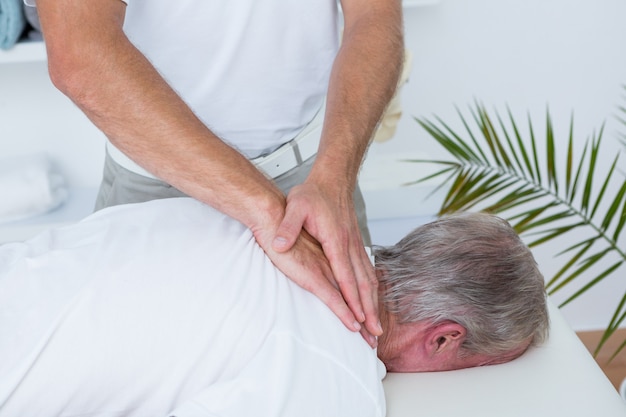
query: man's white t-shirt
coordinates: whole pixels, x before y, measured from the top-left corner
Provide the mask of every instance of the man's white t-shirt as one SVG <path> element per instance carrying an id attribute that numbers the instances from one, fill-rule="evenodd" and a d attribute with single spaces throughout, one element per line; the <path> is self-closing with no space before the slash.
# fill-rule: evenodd
<path id="1" fill-rule="evenodd" d="M 336 0 L 181 0 L 173 1 L 155 0 L 125 0 L 127 7 L 124 25 L 124 30 L 129 39 L 152 63 L 166 80 L 209 128 L 221 138 L 251 158 L 267 152 L 294 138 L 313 118 L 322 105 L 327 91 L 331 68 L 338 49 L 339 39 L 339 14 Z"/>
<path id="2" fill-rule="evenodd" d="M 381 381 L 385 374 L 384 366 L 359 334 L 349 332 L 321 301 L 286 278 L 265 255 L 248 228 L 203 204 L 191 199 L 169 199 L 103 209 L 77 224 L 46 232 L 26 242 L 0 245 L 0 416 L 299 416 L 385 416 L 385 404 Z"/>

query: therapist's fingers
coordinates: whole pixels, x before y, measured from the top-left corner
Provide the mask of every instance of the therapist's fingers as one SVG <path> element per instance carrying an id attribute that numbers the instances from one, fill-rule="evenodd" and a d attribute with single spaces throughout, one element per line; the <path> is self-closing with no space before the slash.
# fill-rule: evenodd
<path id="1" fill-rule="evenodd" d="M 333 275 L 339 286 L 346 301 L 359 320 L 363 323 L 369 334 L 373 336 L 380 336 L 382 332 L 378 314 L 378 283 L 372 263 L 361 242 L 360 232 L 347 239 L 351 242 L 347 247 L 339 245 L 334 241 L 327 241 L 323 243 L 324 252 L 328 258 L 333 271 Z M 372 339 L 365 338 L 372 344 Z"/>
<path id="2" fill-rule="evenodd" d="M 369 332 L 365 326 L 363 326 L 360 331 L 360 333 L 363 338 L 372 348 L 376 348 L 378 345 L 378 341 L 377 337 L 373 335 Z"/>
<path id="3" fill-rule="evenodd" d="M 280 252 L 285 252 L 292 248 L 302 231 L 304 223 L 306 219 L 306 214 L 304 211 L 294 210 L 288 205 L 284 216 L 278 228 L 272 244 L 275 251 Z"/>
<path id="4" fill-rule="evenodd" d="M 359 331 L 363 328 L 344 299 L 333 276 L 332 270 L 319 244 L 306 232 L 306 231 L 302 230 L 290 249 L 284 252 L 279 252 L 271 248 L 266 252 L 274 264 L 290 279 L 301 287 L 317 296 L 341 321 L 351 331 Z"/>
<path id="5" fill-rule="evenodd" d="M 350 265 L 355 281 L 361 308 L 363 312 L 363 317 L 361 334 L 368 344 L 374 348 L 377 346 L 377 337 L 383 333 L 378 314 L 378 282 L 372 265 L 369 256 L 361 244 L 353 249 L 354 251 L 350 256 Z"/>
<path id="6" fill-rule="evenodd" d="M 277 236 L 283 236 L 288 241 L 287 235 L 303 228 L 308 232 L 321 244 L 324 254 L 329 262 L 333 277 L 344 299 L 359 322 L 364 323 L 370 335 L 379 336 L 382 332 L 378 317 L 378 300 L 377 281 L 373 266 L 364 248 L 355 212 L 351 193 L 334 192 L 314 184 L 306 183 L 293 188 L 288 195 L 285 213 L 281 226 L 282 235 L 278 232 Z M 372 338 L 366 338 L 370 343 Z"/>
<path id="7" fill-rule="evenodd" d="M 378 317 L 378 282 L 376 278 L 374 269 L 369 258 L 362 245 L 358 244 L 353 247 L 351 252 L 344 247 L 326 245 L 324 252 L 329 259 L 334 278 L 341 291 L 342 295 L 362 326 L 360 333 L 370 346 L 377 347 L 377 336 L 381 335 L 383 331 Z"/>
<path id="8" fill-rule="evenodd" d="M 357 278 L 360 299 L 365 316 L 365 326 L 372 335 L 379 336 L 383 333 L 379 317 L 378 294 L 378 280 L 376 274 L 375 269 L 369 256 L 360 242 L 361 238 L 359 234 L 359 243 L 353 249 L 354 253 L 351 256 L 351 261 L 354 269 L 354 273 Z"/>

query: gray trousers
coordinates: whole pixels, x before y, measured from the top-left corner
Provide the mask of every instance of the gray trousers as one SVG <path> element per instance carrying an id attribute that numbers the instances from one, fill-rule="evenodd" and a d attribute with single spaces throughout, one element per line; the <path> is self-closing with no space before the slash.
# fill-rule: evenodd
<path id="1" fill-rule="evenodd" d="M 95 206 L 95 211 L 111 206 L 130 203 L 136 203 L 165 198 L 188 197 L 188 196 L 172 186 L 160 180 L 147 177 L 134 173 L 118 164 L 106 153 L 103 176 Z M 308 176 L 315 158 L 313 157 L 300 165 L 274 179 L 278 187 L 286 194 L 296 185 L 302 183 Z M 371 240 L 367 224 L 365 202 L 357 183 L 353 198 L 359 226 L 365 246 L 371 246 Z"/>

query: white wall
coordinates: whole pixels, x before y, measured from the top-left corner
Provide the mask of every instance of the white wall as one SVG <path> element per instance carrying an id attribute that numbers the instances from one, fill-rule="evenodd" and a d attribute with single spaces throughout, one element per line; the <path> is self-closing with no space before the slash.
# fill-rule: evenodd
<path id="1" fill-rule="evenodd" d="M 402 90 L 404 115 L 399 125 L 397 135 L 391 142 L 372 145 L 364 170 L 364 185 L 376 218 L 372 220 L 374 239 L 381 243 L 390 243 L 416 224 L 425 221 L 425 216 L 438 203 L 437 199 L 421 202 L 427 190 L 396 188 L 400 201 L 390 198 L 389 187 L 419 176 L 421 168 L 391 161 L 411 155 L 425 153 L 431 156 L 445 155 L 412 118 L 438 116 L 458 127 L 455 104 L 464 111 L 476 98 L 488 108 L 504 111 L 507 104 L 519 120 L 524 120 L 527 111 L 538 125 L 540 134 L 548 105 L 559 140 L 566 144 L 570 115 L 574 113 L 576 134 L 579 145 L 606 121 L 604 144 L 608 162 L 620 148 L 615 137 L 620 125 L 613 119 L 618 104 L 626 104 L 622 87 L 626 82 L 626 2 L 618 0 L 442 0 L 437 5 L 405 10 L 406 44 L 414 59 L 409 83 Z M 581 299 L 563 309 L 565 316 L 576 329 L 604 328 L 626 287 L 623 269 Z M 534 252 L 545 275 L 550 276 L 559 264 L 551 259 L 558 246 L 540 246 Z M 385 227 L 379 217 L 384 217 L 384 205 L 397 217 Z M 380 172 L 386 172 L 386 182 L 376 178 Z M 557 302 L 564 299 L 564 295 L 555 295 Z M 626 171 L 626 162 L 622 162 L 622 171 Z"/>
<path id="2" fill-rule="evenodd" d="M 47 74 L 47 65 L 44 59 L 43 48 L 41 48 L 41 58 L 30 62 L 2 63 L 2 57 L 0 53 L 0 158 L 6 158 L 18 155 L 27 155 L 32 152 L 44 151 L 55 160 L 72 187 L 94 187 L 100 182 L 104 153 L 104 137 L 79 110 L 76 106 L 52 85 Z"/>
<path id="3" fill-rule="evenodd" d="M 405 20 L 407 47 L 414 59 L 410 80 L 402 92 L 404 113 L 395 138 L 389 142 L 373 144 L 363 170 L 362 183 L 368 203 L 375 242 L 381 244 L 392 243 L 411 228 L 428 220 L 436 212 L 438 199 L 423 200 L 430 188 L 400 187 L 401 183 L 420 177 L 420 168 L 412 164 L 393 162 L 399 159 L 419 155 L 439 156 L 443 154 L 411 118 L 436 114 L 453 124 L 457 123 L 454 104 L 464 109 L 477 98 L 488 107 L 503 110 L 507 103 L 517 117 L 523 117 L 527 111 L 539 122 L 549 104 L 557 131 L 566 134 L 571 113 L 575 112 L 577 136 L 582 140 L 607 121 L 605 144 L 619 149 L 614 138 L 617 125 L 611 117 L 621 100 L 621 85 L 626 83 L 626 55 L 623 51 L 626 40 L 626 2 L 619 0 L 443 0 L 431 6 L 406 8 Z M 21 63 L 6 63 L 12 56 L 0 53 L 0 158 L 45 149 L 60 162 L 72 185 L 76 187 L 93 187 L 99 180 L 103 154 L 102 137 L 70 102 L 52 87 L 47 77 L 45 61 L 36 59 Z M 603 328 L 616 301 L 624 292 L 623 270 L 584 299 L 564 309 L 566 317 L 575 329 Z M 534 252 L 547 276 L 554 271 L 550 248 L 544 247 Z"/>

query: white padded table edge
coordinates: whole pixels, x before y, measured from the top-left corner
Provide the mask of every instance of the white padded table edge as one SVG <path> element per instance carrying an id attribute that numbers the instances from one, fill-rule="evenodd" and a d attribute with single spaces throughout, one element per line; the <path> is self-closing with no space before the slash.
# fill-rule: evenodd
<path id="1" fill-rule="evenodd" d="M 626 416 L 626 404 L 574 332 L 565 321 L 559 309 L 549 302 L 551 328 L 549 340 L 542 346 L 530 349 L 519 358 L 506 364 L 446 372 L 405 374 L 389 373 L 383 382 L 387 401 L 387 417 L 429 416 L 434 417 L 462 416 L 467 417 L 540 417 L 547 416 L 589 417 L 596 416 L 609 417 Z"/>

